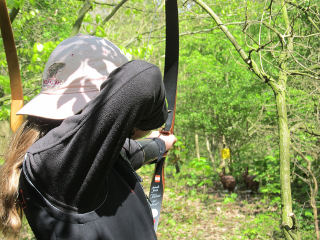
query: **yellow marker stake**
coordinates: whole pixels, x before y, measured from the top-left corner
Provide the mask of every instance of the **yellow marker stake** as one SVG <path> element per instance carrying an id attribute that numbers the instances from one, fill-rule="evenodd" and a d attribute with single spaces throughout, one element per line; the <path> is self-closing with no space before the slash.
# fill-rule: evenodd
<path id="1" fill-rule="evenodd" d="M 230 149 L 229 148 L 225 148 L 221 150 L 221 153 L 222 159 L 229 159 L 230 157 Z"/>
<path id="2" fill-rule="evenodd" d="M 22 108 L 23 104 L 23 98 L 22 85 L 20 75 L 19 63 L 13 35 L 11 24 L 5 0 L 0 0 L 0 23 L 1 33 L 4 45 L 8 67 L 10 80 L 11 94 L 11 100 L 12 100 L 11 104 L 10 125 L 13 132 L 14 132 L 19 128 L 23 121 L 23 116 L 16 115 L 16 112 Z"/>

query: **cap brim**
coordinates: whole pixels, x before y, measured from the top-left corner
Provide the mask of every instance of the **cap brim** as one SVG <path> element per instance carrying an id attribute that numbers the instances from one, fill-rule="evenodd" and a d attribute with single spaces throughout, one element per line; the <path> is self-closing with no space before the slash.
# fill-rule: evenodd
<path id="1" fill-rule="evenodd" d="M 22 108 L 17 112 L 17 115 L 28 115 L 35 116 L 52 119 L 64 119 L 74 115 L 83 109 L 89 101 L 96 97 L 99 93 L 99 91 L 89 91 L 91 92 L 79 93 L 72 93 L 64 94 L 60 95 L 54 94 L 41 93 L 35 97 Z"/>

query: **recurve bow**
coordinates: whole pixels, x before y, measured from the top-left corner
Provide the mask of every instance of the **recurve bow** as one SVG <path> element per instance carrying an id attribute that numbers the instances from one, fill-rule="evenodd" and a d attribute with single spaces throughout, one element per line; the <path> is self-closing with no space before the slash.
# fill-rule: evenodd
<path id="1" fill-rule="evenodd" d="M 23 97 L 22 84 L 20 76 L 20 71 L 17 53 L 10 20 L 5 0 L 0 0 L 0 23 L 1 33 L 5 50 L 10 80 L 11 96 L 11 105 L 10 122 L 10 126 L 13 132 L 14 132 L 19 128 L 23 121 L 23 116 L 16 115 L 16 112 L 22 108 L 23 104 Z"/>
<path id="2" fill-rule="evenodd" d="M 176 101 L 177 91 L 178 68 L 179 56 L 179 30 L 178 11 L 178 7 L 177 0 L 166 0 L 165 4 L 166 8 L 166 43 L 164 77 L 164 84 L 166 92 L 166 96 L 168 105 L 168 117 L 164 129 L 160 132 L 163 134 L 173 134 L 175 118 Z M 152 180 L 150 188 L 149 197 L 151 204 L 150 204 L 154 220 L 154 227 L 155 231 L 157 231 L 162 203 L 163 198 L 165 181 L 164 171 L 165 155 L 157 163 L 155 169 Z"/>

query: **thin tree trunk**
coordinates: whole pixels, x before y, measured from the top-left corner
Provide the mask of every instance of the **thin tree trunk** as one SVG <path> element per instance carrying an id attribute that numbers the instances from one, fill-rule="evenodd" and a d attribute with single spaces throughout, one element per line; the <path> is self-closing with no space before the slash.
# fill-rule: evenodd
<path id="1" fill-rule="evenodd" d="M 179 158 L 179 157 L 175 155 L 175 159 L 173 160 L 176 162 L 174 162 L 176 173 L 180 173 Z"/>
<path id="2" fill-rule="evenodd" d="M 286 69 L 286 65 L 288 57 L 293 50 L 293 37 L 288 37 L 287 43 L 283 38 L 281 43 L 284 47 L 280 57 L 281 67 L 282 70 L 277 81 L 270 75 L 261 69 L 250 55 L 246 53 L 228 29 L 223 23 L 217 14 L 207 5 L 201 0 L 193 0 L 209 14 L 236 49 L 243 61 L 248 65 L 249 69 L 255 73 L 260 79 L 267 83 L 272 88 L 275 95 L 278 113 L 279 129 L 280 168 L 281 198 L 283 207 L 282 210 L 282 225 L 284 234 L 287 240 L 292 240 L 301 239 L 296 225 L 296 219 L 292 211 L 292 207 L 290 169 L 290 136 L 287 119 L 286 98 L 285 91 L 287 78 Z M 291 35 L 291 27 L 288 16 L 285 1 L 281 0 L 282 9 L 282 13 L 286 28 L 286 33 Z M 271 27 L 272 30 L 279 35 L 278 31 L 275 28 Z"/>
<path id="3" fill-rule="evenodd" d="M 174 157 L 173 158 L 172 163 L 174 164 L 176 171 L 176 173 L 180 173 L 180 167 L 179 163 L 180 157 L 180 150 L 181 150 L 179 146 L 175 146 L 173 150 L 173 151 L 170 152 L 170 155 Z M 179 151 L 176 151 L 177 150 Z"/>
<path id="4" fill-rule="evenodd" d="M 288 36 L 287 44 L 282 51 L 280 55 L 281 70 L 279 76 L 278 84 L 276 88 L 273 89 L 275 93 L 278 117 L 279 133 L 280 168 L 281 199 L 282 201 L 282 223 L 283 231 L 285 236 L 287 240 L 292 240 L 301 239 L 296 225 L 295 219 L 296 220 L 292 210 L 291 178 L 290 175 L 290 145 L 291 139 L 288 124 L 286 103 L 287 65 L 288 58 L 290 54 L 293 50 L 293 38 Z M 291 35 L 292 29 L 289 20 L 285 1 L 281 0 L 282 10 L 282 14 L 286 27 L 286 32 Z"/>
<path id="5" fill-rule="evenodd" d="M 314 223 L 315 227 L 316 236 L 317 240 L 320 240 L 319 225 L 318 215 L 317 210 L 316 199 L 318 192 L 318 183 L 317 179 L 312 170 L 312 164 L 310 160 L 299 150 L 296 147 L 292 146 L 293 150 L 308 163 L 307 168 L 304 167 L 297 164 L 297 167 L 301 169 L 309 179 L 306 179 L 301 176 L 297 174 L 296 175 L 309 186 L 310 192 L 310 204 L 313 210 Z"/>
<path id="6" fill-rule="evenodd" d="M 290 170 L 290 133 L 288 128 L 285 90 L 281 90 L 275 93 L 276 97 L 276 101 L 278 114 L 279 136 L 280 165 L 280 181 L 281 189 L 282 211 L 282 225 L 286 239 L 297 239 L 294 234 L 291 233 L 296 226 L 293 226 L 292 211 L 291 185 Z M 281 76 L 284 78 L 285 76 Z"/>
<path id="7" fill-rule="evenodd" d="M 200 155 L 199 144 L 198 135 L 199 134 L 195 133 L 195 140 L 196 154 L 197 158 L 200 159 Z"/>
<path id="8" fill-rule="evenodd" d="M 71 33 L 71 36 L 73 36 L 79 33 L 83 20 L 87 12 L 89 12 L 92 8 L 91 1 L 89 0 L 85 0 L 83 5 L 79 12 L 78 18 L 77 19 L 73 26 Z"/>
<path id="9" fill-rule="evenodd" d="M 312 172 L 311 165 L 312 167 L 311 162 L 308 158 L 308 170 L 311 176 L 310 175 L 311 180 L 309 185 L 310 191 L 310 204 L 313 210 L 314 223 L 315 227 L 316 236 L 317 240 L 320 240 L 319 225 L 318 215 L 317 211 L 318 211 L 316 202 L 316 198 L 318 193 L 318 183 L 313 171 Z M 313 185 L 312 187 L 312 183 L 313 181 Z"/>
<path id="10" fill-rule="evenodd" d="M 310 185 L 310 189 L 311 193 L 310 200 L 311 203 L 310 204 L 313 210 L 314 223 L 315 227 L 316 237 L 317 240 L 320 240 L 319 225 L 318 215 L 317 211 L 318 211 L 316 203 L 316 199 L 318 191 L 318 187 L 316 179 L 314 177 L 314 189 L 312 189 L 311 183 Z"/>
<path id="11" fill-rule="evenodd" d="M 211 149 L 210 143 L 208 138 L 206 135 L 206 144 L 207 150 L 209 154 L 209 157 L 214 167 L 214 159 Z"/>
<path id="12" fill-rule="evenodd" d="M 12 9 L 9 16 L 11 24 L 12 24 L 18 14 L 20 10 L 20 8 L 12 8 Z"/>

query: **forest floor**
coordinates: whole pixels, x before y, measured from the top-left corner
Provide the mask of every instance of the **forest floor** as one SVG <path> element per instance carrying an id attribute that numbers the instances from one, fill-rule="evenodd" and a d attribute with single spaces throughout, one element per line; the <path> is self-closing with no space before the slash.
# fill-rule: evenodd
<path id="1" fill-rule="evenodd" d="M 196 188 L 184 186 L 172 176 L 167 176 L 163 204 L 157 234 L 159 240 L 225 240 L 248 239 L 278 239 L 274 235 L 278 225 L 278 216 L 275 208 L 266 209 L 261 207 L 265 205 L 262 201 L 259 196 L 243 192 L 242 194 L 231 194 L 222 190 L 214 191 L 205 187 Z M 25 219 L 23 227 L 19 240 L 33 240 L 35 239 Z M 143 185 L 145 189 L 149 189 L 150 181 L 152 174 L 152 170 L 150 169 L 141 173 L 144 180 Z M 0 233 L 0 239 L 6 240 Z"/>
<path id="2" fill-rule="evenodd" d="M 159 240 L 224 240 L 251 239 L 260 240 L 282 239 L 279 227 L 280 216 L 277 208 L 268 204 L 260 194 L 253 194 L 247 191 L 237 191 L 231 194 L 222 189 L 202 187 L 190 187 L 181 183 L 176 177 L 171 176 L 167 177 L 162 209 L 157 234 Z M 151 172 L 147 175 L 144 171 L 143 176 L 145 189 L 149 189 Z"/>
<path id="3" fill-rule="evenodd" d="M 228 193 L 213 193 L 205 200 L 183 196 L 173 198 L 174 193 L 172 189 L 166 188 L 157 235 L 159 240 L 225 240 L 248 239 L 281 239 L 273 237 L 273 230 L 276 225 L 273 214 L 266 216 L 258 221 L 255 220 L 255 216 L 266 211 L 260 208 L 258 204 L 254 202 L 258 199 L 249 197 L 247 201 L 244 205 L 241 201 L 234 201 L 232 197 L 228 197 Z M 33 235 L 26 222 L 24 222 L 24 226 L 19 240 L 35 240 Z M 259 233 L 260 229 L 255 227 L 261 223 L 264 230 Z"/>
<path id="4" fill-rule="evenodd" d="M 251 194 L 250 192 L 237 190 L 231 194 L 220 188 L 217 182 L 214 187 L 200 186 L 188 186 L 188 179 L 186 174 L 173 175 L 172 172 L 166 175 L 166 186 L 157 234 L 159 240 L 243 240 L 282 240 L 281 233 L 279 226 L 280 218 L 280 213 L 278 208 L 268 200 L 265 199 L 262 194 Z M 148 168 L 139 173 L 144 180 L 143 183 L 144 188 L 148 194 L 153 168 Z M 35 240 L 35 239 L 25 219 L 19 240 Z M 0 234 L 0 239 L 8 240 Z M 302 238 L 303 239 L 315 239 L 311 237 Z"/>
<path id="5" fill-rule="evenodd" d="M 222 193 L 223 194 L 213 194 L 205 200 L 195 198 L 181 197 L 177 199 L 172 199 L 166 194 L 164 198 L 163 208 L 158 233 L 159 240 L 176 239 L 196 239 L 219 240 L 252 239 L 274 239 L 277 234 L 273 229 L 277 227 L 278 223 L 274 218 L 274 214 L 266 209 L 262 209 L 259 202 L 256 198 L 245 200 L 245 204 L 239 200 Z M 264 224 L 262 234 L 258 233 L 258 224 Z M 256 216 L 262 213 L 264 217 L 257 220 Z M 173 203 L 173 201 L 180 201 L 180 203 Z M 168 224 L 170 228 L 172 230 L 168 230 Z"/>

